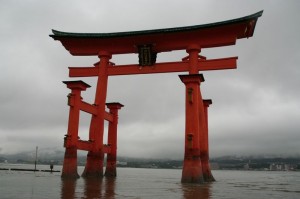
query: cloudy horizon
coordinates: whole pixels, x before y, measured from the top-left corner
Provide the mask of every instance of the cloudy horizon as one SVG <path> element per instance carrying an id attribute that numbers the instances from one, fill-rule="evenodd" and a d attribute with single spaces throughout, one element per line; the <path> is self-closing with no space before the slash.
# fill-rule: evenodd
<path id="1" fill-rule="evenodd" d="M 300 2 L 295 0 L 285 1 L 273 0 L 263 0 L 245 1 L 231 0 L 226 2 L 189 0 L 185 1 L 162 1 L 128 0 L 126 4 L 122 1 L 56 1 L 41 2 L 36 0 L 26 1 L 1 1 L 0 10 L 1 33 L 0 42 L 1 65 L 0 82 L 0 154 L 34 150 L 36 146 L 58 150 L 63 150 L 63 138 L 67 130 L 68 114 L 67 97 L 69 90 L 61 81 L 80 79 L 93 86 L 82 94 L 85 102 L 93 103 L 94 97 L 96 78 L 68 78 L 68 66 L 90 66 L 100 60 L 94 56 L 83 57 L 70 55 L 60 43 L 49 37 L 52 29 L 68 32 L 94 32 L 98 33 L 143 30 L 177 27 L 212 23 L 246 16 L 264 10 L 263 16 L 258 19 L 253 37 L 237 40 L 236 45 L 202 50 L 201 54 L 209 59 L 238 56 L 237 69 L 233 70 L 206 71 L 202 72 L 206 81 L 201 84 L 202 97 L 206 99 L 212 99 L 213 103 L 209 108 L 209 127 L 210 157 L 226 155 L 300 155 L 300 93 L 299 89 L 300 81 L 299 63 L 300 59 L 299 38 L 300 27 L 298 25 Z M 109 77 L 107 102 L 120 102 L 126 106 L 119 111 L 118 142 L 118 155 L 131 157 L 164 158 L 182 159 L 184 150 L 184 86 L 177 75 L 186 73 L 172 73 L 168 74 L 135 75 Z M 185 50 L 158 54 L 157 62 L 177 61 L 186 56 Z M 90 115 L 81 112 L 80 130 L 79 135 L 82 139 L 87 139 L 90 119 Z M 137 63 L 137 55 L 118 55 L 112 57 L 111 61 L 117 64 Z"/>

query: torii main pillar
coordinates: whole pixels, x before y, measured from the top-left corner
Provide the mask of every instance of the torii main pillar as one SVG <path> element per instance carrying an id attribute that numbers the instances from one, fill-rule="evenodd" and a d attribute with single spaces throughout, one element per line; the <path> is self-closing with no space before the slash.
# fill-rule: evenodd
<path id="1" fill-rule="evenodd" d="M 204 182 L 202 166 L 201 157 L 201 148 L 202 150 L 201 141 L 205 132 L 205 128 L 206 122 L 205 118 L 204 109 L 200 87 L 200 83 L 204 81 L 203 75 L 198 72 L 197 64 L 199 60 L 199 54 L 201 49 L 197 44 L 192 44 L 186 50 L 189 55 L 187 58 L 189 62 L 189 75 L 179 75 L 180 79 L 184 83 L 186 88 L 185 95 L 185 106 L 186 110 L 185 129 L 185 144 L 184 161 L 181 181 L 191 183 L 200 183 Z"/>
<path id="2" fill-rule="evenodd" d="M 200 87 L 200 82 L 204 81 L 203 74 L 195 74 L 193 75 L 181 75 L 179 76 L 181 80 L 185 85 L 186 89 L 185 93 L 185 109 L 186 107 L 185 116 L 185 143 L 184 160 L 182 174 L 181 182 L 196 183 L 204 183 L 201 161 L 200 154 L 200 133 L 201 129 L 199 124 L 200 117 L 199 110 L 202 105 L 198 99 L 201 98 Z"/>
<path id="3" fill-rule="evenodd" d="M 103 144 L 104 124 L 105 118 L 105 108 L 107 92 L 107 85 L 108 79 L 107 68 L 109 65 L 109 61 L 111 58 L 111 54 L 105 51 L 100 51 L 98 55 L 100 61 L 98 66 L 98 80 L 96 90 L 95 100 L 94 104 L 97 108 L 98 115 L 93 115 L 91 120 L 89 136 L 90 140 L 94 140 L 95 142 L 93 149 L 88 152 L 86 165 L 83 173 L 82 177 L 103 177 L 103 161 L 104 157 Z"/>

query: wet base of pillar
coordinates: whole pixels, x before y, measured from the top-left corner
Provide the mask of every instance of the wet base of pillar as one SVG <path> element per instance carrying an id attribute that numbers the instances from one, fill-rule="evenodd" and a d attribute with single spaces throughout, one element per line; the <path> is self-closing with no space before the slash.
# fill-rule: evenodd
<path id="1" fill-rule="evenodd" d="M 116 168 L 116 161 L 117 159 L 115 154 L 108 154 L 107 157 L 107 161 L 106 168 L 104 176 L 109 177 L 116 177 L 117 173 Z"/>
<path id="2" fill-rule="evenodd" d="M 215 181 L 215 180 L 211 172 L 209 161 L 208 153 L 202 153 L 201 156 L 201 162 L 202 166 L 203 176 L 205 182 L 211 182 Z"/>
<path id="3" fill-rule="evenodd" d="M 116 167 L 107 167 L 105 171 L 105 172 L 104 176 L 107 177 L 116 177 L 117 176 Z"/>
<path id="4" fill-rule="evenodd" d="M 82 177 L 87 178 L 95 178 L 93 177 L 99 178 L 103 177 L 103 154 L 101 151 L 97 152 L 95 152 L 89 151 L 87 156 L 87 160 L 86 165 L 84 171 L 82 175 Z"/>
<path id="5" fill-rule="evenodd" d="M 211 172 L 207 173 L 203 173 L 203 178 L 205 182 L 212 182 L 216 181 L 213 176 Z"/>
<path id="6" fill-rule="evenodd" d="M 81 177 L 77 174 L 70 174 L 62 173 L 61 178 L 64 179 L 77 179 Z"/>
<path id="7" fill-rule="evenodd" d="M 188 158 L 190 159 L 185 159 L 184 162 L 181 181 L 183 183 L 197 183 L 201 184 L 205 182 L 204 181 L 202 170 L 201 163 L 200 159 L 194 158 Z"/>
<path id="8" fill-rule="evenodd" d="M 65 153 L 63 166 L 62 173 L 61 177 L 64 178 L 75 179 L 79 178 L 79 176 L 77 170 L 77 148 L 75 147 L 68 147 L 67 149 L 66 147 Z"/>
<path id="9" fill-rule="evenodd" d="M 201 171 L 200 173 L 198 168 L 190 168 L 188 169 L 184 169 L 189 171 L 183 171 L 182 174 L 181 182 L 184 183 L 194 183 L 203 184 L 205 182 Z"/>

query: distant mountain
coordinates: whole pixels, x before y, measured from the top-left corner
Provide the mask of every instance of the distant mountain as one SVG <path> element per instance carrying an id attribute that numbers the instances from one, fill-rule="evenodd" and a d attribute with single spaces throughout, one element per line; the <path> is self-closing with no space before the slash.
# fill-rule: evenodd
<path id="1" fill-rule="evenodd" d="M 210 159 L 211 164 L 217 165 L 221 169 L 243 169 L 247 165 L 254 169 L 265 168 L 269 167 L 270 164 L 287 164 L 300 165 L 300 156 L 298 155 L 293 156 L 271 155 L 261 155 L 257 156 L 224 156 Z M 182 159 L 176 160 L 167 159 L 149 158 L 118 157 L 118 161 L 124 163 L 123 166 L 129 167 L 148 168 L 180 168 L 182 165 Z M 54 148 L 43 148 L 38 150 L 37 156 L 38 164 L 54 164 L 59 165 L 63 164 L 64 154 L 64 150 L 58 150 Z M 17 163 L 26 163 L 30 164 L 34 163 L 35 159 L 36 151 L 32 150 L 33 151 L 29 151 L 13 154 L 0 154 L 0 162 Z M 78 165 L 85 165 L 86 159 L 86 152 L 78 151 Z"/>
<path id="2" fill-rule="evenodd" d="M 12 154 L 0 154 L 0 162 L 4 162 L 6 160 L 10 163 L 31 163 L 35 161 L 36 153 L 36 151 L 34 150 L 32 151 L 28 151 Z M 64 155 L 64 151 L 59 150 L 47 149 L 38 149 L 37 153 L 37 157 L 38 161 L 42 162 L 47 161 L 55 161 L 57 162 L 63 160 Z"/>

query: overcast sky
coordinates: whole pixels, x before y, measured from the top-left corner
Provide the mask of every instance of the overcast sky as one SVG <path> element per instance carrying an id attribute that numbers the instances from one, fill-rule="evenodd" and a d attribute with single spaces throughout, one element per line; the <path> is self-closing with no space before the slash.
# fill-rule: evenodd
<path id="1" fill-rule="evenodd" d="M 67 130 L 68 115 L 67 96 L 70 90 L 61 82 L 69 79 L 67 66 L 89 66 L 98 61 L 98 57 L 75 57 L 70 55 L 59 42 L 49 37 L 52 29 L 69 32 L 115 32 L 177 27 L 210 23 L 242 17 L 264 10 L 263 16 L 258 19 L 253 38 L 238 40 L 235 46 L 209 49 L 203 49 L 201 54 L 209 59 L 239 56 L 237 70 L 209 71 L 203 72 L 206 81 L 200 85 L 203 97 L 212 99 L 213 103 L 209 108 L 209 124 L 210 156 L 215 157 L 223 155 L 267 155 L 271 154 L 290 155 L 300 154 L 300 71 L 299 67 L 300 59 L 299 39 L 300 1 L 264 0 L 237 0 L 225 1 L 211 0 L 207 1 L 191 0 L 180 1 L 170 0 L 119 0 L 101 1 L 97 0 L 79 1 L 0 0 L 0 134 L 0 154 L 34 150 L 37 145 L 40 149 L 63 150 L 63 138 Z M 110 77 L 109 82 L 107 102 L 120 102 L 126 106 L 120 111 L 118 131 L 118 152 L 120 156 L 182 159 L 183 155 L 184 141 L 184 86 L 178 77 L 179 73 Z M 181 60 L 187 53 L 183 51 L 175 51 L 158 55 L 158 62 Z M 79 136 L 83 139 L 88 139 L 88 132 L 90 116 L 82 112 Z M 81 78 L 93 87 L 82 94 L 85 101 L 93 103 L 96 78 Z M 113 56 L 112 61 L 118 64 L 137 63 L 137 55 Z"/>

